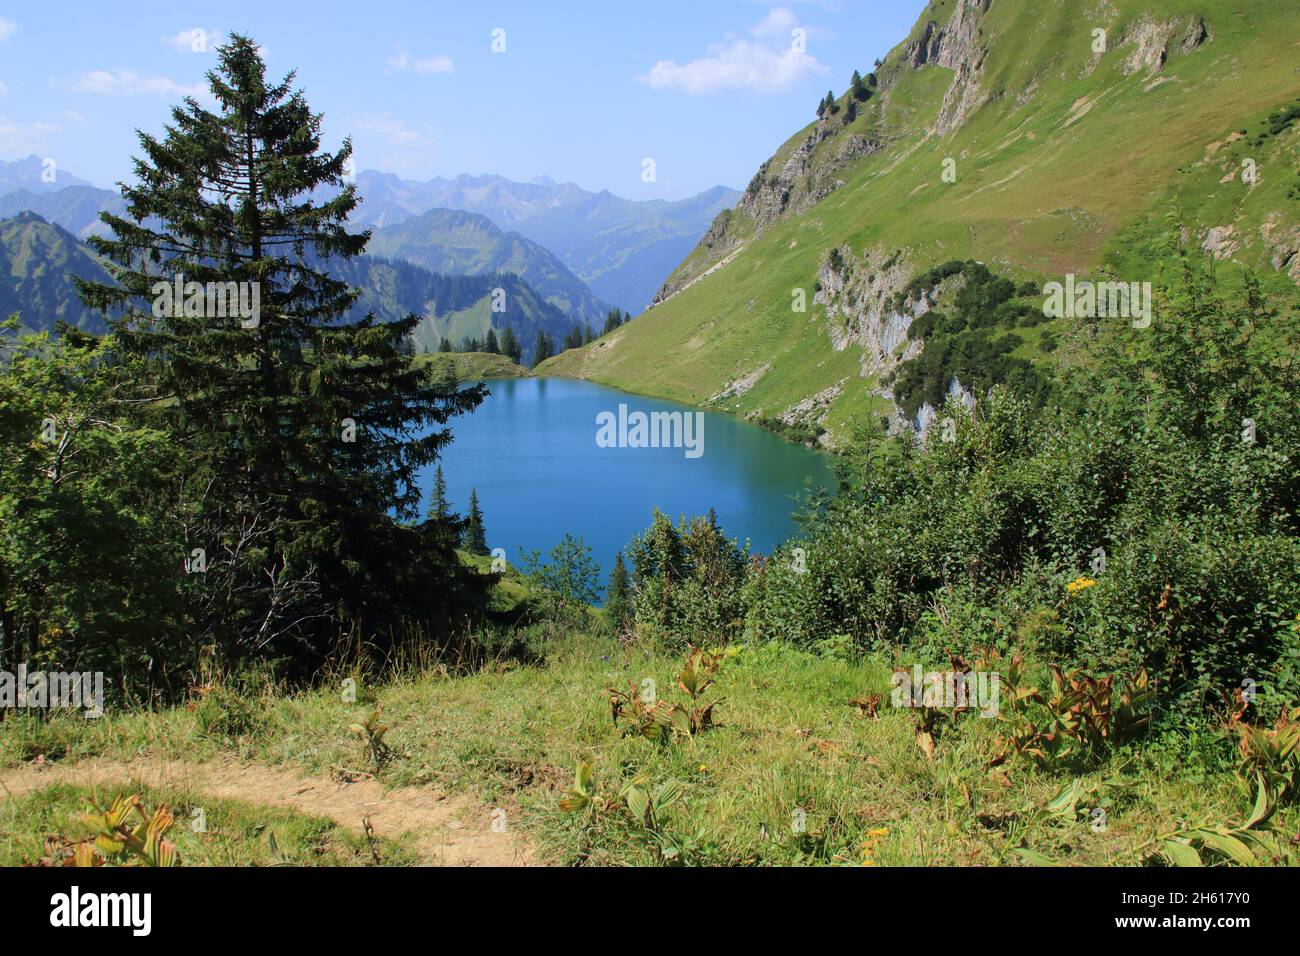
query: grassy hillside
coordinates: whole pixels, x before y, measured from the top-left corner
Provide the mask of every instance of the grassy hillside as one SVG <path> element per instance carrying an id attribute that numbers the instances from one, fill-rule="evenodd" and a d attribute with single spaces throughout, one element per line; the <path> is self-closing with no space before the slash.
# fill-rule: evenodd
<path id="1" fill-rule="evenodd" d="M 106 329 L 102 314 L 84 307 L 79 297 L 74 277 L 101 282 L 110 281 L 108 273 L 99 258 L 70 233 L 31 212 L 23 212 L 13 218 L 0 220 L 0 316 L 6 317 L 17 311 L 23 327 L 37 331 L 52 330 L 57 319 L 91 332 L 102 332 Z"/>
<path id="2" fill-rule="evenodd" d="M 358 703 L 346 703 L 334 688 L 286 696 L 270 687 L 244 695 L 214 692 L 194 707 L 116 715 L 111 721 L 13 719 L 0 725 L 0 780 L 37 756 L 83 784 L 3 801 L 4 864 L 36 860 L 48 833 L 78 836 L 77 798 L 90 792 L 93 768 L 157 757 L 208 766 L 235 752 L 257 767 L 323 775 L 370 766 L 363 743 L 348 726 L 378 708 L 392 752 L 377 774 L 384 787 L 471 794 L 481 809 L 460 825 L 485 830 L 493 807 L 505 809 L 548 863 L 567 865 L 1012 865 L 1052 860 L 1075 865 L 1137 865 L 1157 855 L 1165 838 L 1195 824 L 1243 823 L 1251 807 L 1231 769 L 1231 735 L 1206 733 L 1183 740 L 1180 748 L 1144 742 L 1091 769 L 1067 775 L 1047 775 L 1018 763 L 987 767 L 999 750 L 1000 722 L 968 715 L 950 722 L 928 752 L 918 739 L 916 712 L 890 706 L 890 662 L 797 651 L 777 645 L 732 648 L 708 697 L 726 699 L 715 709 L 718 726 L 698 736 L 659 745 L 611 726 L 608 689 L 653 679 L 666 697 L 678 695 L 673 683 L 682 658 L 593 637 L 556 639 L 545 667 L 496 662 L 468 676 L 433 667 L 379 687 L 364 680 Z M 258 805 L 213 801 L 195 789 L 188 793 L 145 791 L 146 803 L 208 808 L 209 832 L 176 831 L 185 864 L 270 862 L 261 826 L 269 824 L 283 850 L 298 864 L 361 863 L 357 834 Z M 619 790 L 638 779 L 651 791 L 671 782 L 678 796 L 646 823 L 627 810 Z M 581 761 L 592 763 L 591 789 L 601 797 L 594 809 L 567 812 L 561 805 Z M 408 863 L 413 841 L 407 836 L 377 848 L 384 864 Z M 1273 822 L 1278 833 L 1295 831 L 1296 807 L 1281 808 Z M 371 805 L 379 821 L 399 790 Z M 327 849 L 307 853 L 312 833 Z M 1171 771 L 1195 765 L 1196 776 Z"/>
<path id="3" fill-rule="evenodd" d="M 331 274 L 362 291 L 353 312 L 356 317 L 373 312 L 377 318 L 392 321 L 414 314 L 422 318 L 412 334 L 416 348 L 423 352 L 435 352 L 445 337 L 458 346 L 465 338 L 483 339 L 491 328 L 499 334 L 506 328 L 512 329 L 526 349 L 530 351 L 540 329 L 555 337 L 565 335 L 573 325 L 567 316 L 518 276 L 510 272 L 473 275 L 444 275 L 411 263 L 363 255 L 349 260 L 333 259 L 328 267 Z M 495 302 L 500 311 L 492 311 Z"/>
<path id="4" fill-rule="evenodd" d="M 513 273 L 523 279 L 572 323 L 598 325 L 609 309 L 551 252 L 515 233 L 502 231 L 484 216 L 444 209 L 434 209 L 405 221 L 375 229 L 367 248 L 371 254 L 404 260 L 442 274 L 488 274 Z"/>
<path id="5" fill-rule="evenodd" d="M 670 277 L 656 307 L 617 333 L 543 365 L 543 372 L 581 377 L 747 415 L 818 423 L 829 429 L 827 441 L 843 442 L 853 421 L 893 414 L 892 376 L 908 358 L 903 331 L 925 307 L 893 299 L 917 274 L 951 260 L 976 259 L 1015 284 L 1061 281 L 1067 272 L 1160 284 L 1168 214 L 1181 213 L 1184 240 L 1222 258 L 1227 267 L 1260 269 L 1267 288 L 1293 296 L 1300 273 L 1300 205 L 1296 171 L 1300 126 L 1284 112 L 1300 95 L 1300 76 L 1291 69 L 1300 40 L 1294 8 L 1267 4 L 1121 2 L 1090 6 L 1081 16 L 1076 4 L 999 0 L 961 4 L 944 0 L 928 7 L 910 36 L 877 69 L 868 99 L 840 96 L 835 112 L 797 132 L 758 173 L 737 209 L 721 215 L 703 241 Z M 1022 341 L 1005 343 L 1031 363 L 1049 360 L 1038 339 L 1061 332 L 1067 320 L 1008 331 Z M 1093 53 L 1093 29 L 1107 30 L 1107 53 Z M 1256 164 L 1253 184 L 1240 176 L 1247 158 Z M 797 289 L 806 297 L 806 312 L 792 308 Z"/>
<path id="6" fill-rule="evenodd" d="M 481 352 L 453 353 L 426 353 L 417 357 L 417 363 L 429 368 L 434 375 L 439 376 L 449 367 L 453 369 L 456 377 L 459 381 L 474 381 L 497 378 L 520 378 L 528 376 L 528 370 L 500 354 Z"/>

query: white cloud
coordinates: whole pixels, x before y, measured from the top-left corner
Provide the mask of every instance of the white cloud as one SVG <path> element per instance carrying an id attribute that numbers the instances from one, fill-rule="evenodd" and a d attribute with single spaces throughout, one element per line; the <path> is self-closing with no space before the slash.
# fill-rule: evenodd
<path id="1" fill-rule="evenodd" d="M 798 17 L 787 7 L 778 7 L 769 11 L 768 15 L 749 31 L 756 36 L 776 36 L 789 37 L 792 30 L 798 26 Z"/>
<path id="2" fill-rule="evenodd" d="M 0 153 L 23 156 L 34 153 L 47 154 L 47 141 L 50 134 L 57 132 L 59 128 L 53 124 L 41 122 L 31 123 L 18 123 L 0 115 Z"/>
<path id="3" fill-rule="evenodd" d="M 202 84 L 184 85 L 159 75 L 140 74 L 129 70 L 110 71 L 104 70 L 94 70 L 81 74 L 67 85 L 75 92 L 114 96 L 155 95 L 165 97 L 194 96 L 203 99 L 208 93 L 207 87 Z"/>
<path id="4" fill-rule="evenodd" d="M 740 90 L 763 94 L 779 94 L 788 92 L 808 76 L 828 73 L 827 68 L 806 52 L 789 47 L 778 50 L 765 43 L 738 39 L 710 47 L 710 56 L 680 64 L 673 60 L 660 61 L 646 74 L 637 79 L 654 89 L 678 90 L 694 95 Z"/>
<path id="5" fill-rule="evenodd" d="M 365 115 L 354 123 L 355 129 L 361 133 L 371 135 L 390 145 L 399 146 L 412 146 L 428 144 L 432 141 L 431 130 L 426 126 L 413 126 L 402 120 L 393 117 L 391 113 Z"/>
<path id="6" fill-rule="evenodd" d="M 74 110 L 65 110 L 63 113 L 64 117 L 74 125 L 79 127 L 86 126 L 89 122 L 86 116 L 78 111 Z"/>
<path id="7" fill-rule="evenodd" d="M 7 86 L 0 80 L 0 96 L 4 96 L 8 94 Z"/>
<path id="8" fill-rule="evenodd" d="M 737 90 L 768 95 L 789 92 L 807 77 L 828 72 L 827 68 L 807 51 L 805 42 L 796 42 L 796 28 L 802 31 L 797 40 L 802 41 L 819 30 L 802 26 L 796 14 L 784 5 L 770 8 L 761 21 L 749 27 L 749 34 L 760 39 L 749 40 L 729 34 L 724 42 L 709 46 L 710 55 L 681 64 L 672 59 L 659 61 L 646 73 L 636 79 L 654 89 L 677 90 L 695 95 Z"/>
<path id="9" fill-rule="evenodd" d="M 17 24 L 13 22 L 0 17 L 0 42 L 2 42 L 10 36 L 17 28 Z"/>
<path id="10" fill-rule="evenodd" d="M 450 56 L 444 54 L 426 58 L 413 57 L 406 50 L 398 48 L 397 52 L 386 60 L 388 66 L 393 70 L 400 72 L 414 72 L 420 74 L 434 74 L 449 73 L 454 70 L 454 64 Z"/>
<path id="11" fill-rule="evenodd" d="M 402 175 L 427 176 L 427 167 L 436 142 L 434 128 L 424 123 L 413 125 L 385 112 L 361 116 L 351 121 L 350 125 L 355 151 L 356 168 L 379 168 Z"/>
<path id="12" fill-rule="evenodd" d="M 163 36 L 161 41 L 181 53 L 203 53 L 208 52 L 213 48 L 217 35 L 216 31 L 199 27 L 192 27 L 182 30 L 171 37 Z"/>

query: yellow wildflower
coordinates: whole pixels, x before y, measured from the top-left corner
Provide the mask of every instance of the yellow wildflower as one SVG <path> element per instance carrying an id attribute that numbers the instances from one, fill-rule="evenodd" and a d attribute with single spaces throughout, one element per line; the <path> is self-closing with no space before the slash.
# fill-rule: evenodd
<path id="1" fill-rule="evenodd" d="M 1066 590 L 1068 594 L 1073 595 L 1077 594 L 1097 584 L 1096 580 L 1085 576 L 1080 577 L 1066 584 Z"/>

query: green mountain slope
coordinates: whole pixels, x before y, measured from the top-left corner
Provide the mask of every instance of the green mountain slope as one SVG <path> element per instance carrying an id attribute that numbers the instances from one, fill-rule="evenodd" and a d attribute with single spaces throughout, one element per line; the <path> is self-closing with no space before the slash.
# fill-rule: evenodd
<path id="1" fill-rule="evenodd" d="M 576 324 L 600 325 L 609 309 L 551 252 L 516 233 L 505 233 L 484 216 L 445 209 L 434 209 L 406 221 L 376 229 L 367 248 L 368 253 L 392 259 L 402 259 L 438 273 L 451 274 L 487 274 L 512 273 L 521 277 L 550 303 L 565 313 Z"/>
<path id="2" fill-rule="evenodd" d="M 471 275 L 441 275 L 409 263 L 361 255 L 352 260 L 330 262 L 329 272 L 361 290 L 353 317 L 372 312 L 381 319 L 392 320 L 415 314 L 423 318 L 413 334 L 417 351 L 435 351 L 443 337 L 459 343 L 467 337 L 484 339 L 489 328 L 514 330 L 529 357 L 539 329 L 558 340 L 572 328 L 571 320 L 514 273 Z M 59 320 L 98 334 L 108 329 L 101 314 L 82 306 L 73 276 L 100 282 L 111 282 L 110 275 L 94 252 L 66 230 L 29 211 L 0 221 L 0 317 L 18 312 L 24 329 L 52 331 Z M 45 194 L 54 198 L 71 190 Z"/>
<path id="3" fill-rule="evenodd" d="M 1299 121 L 1290 114 L 1300 94 L 1298 4 L 1151 0 L 1080 4 L 1061 0 L 937 0 L 863 86 L 795 135 L 759 170 L 735 210 L 724 212 L 667 281 L 646 315 L 591 345 L 556 358 L 541 369 L 732 411 L 839 444 L 855 420 L 897 429 L 926 425 L 934 408 L 916 398 L 975 390 L 1000 380 L 1025 381 L 1045 361 L 1070 320 L 1044 321 L 1042 288 L 1071 274 L 1161 283 L 1169 262 L 1161 247 L 1176 211 L 1184 242 L 1234 268 L 1258 269 L 1267 285 L 1294 295 L 1300 274 Z M 959 268 L 929 284 L 912 281 L 945 263 L 969 260 L 987 265 L 990 282 Z M 973 280 L 987 296 L 961 294 Z M 1095 30 L 1105 30 L 1105 52 L 1097 51 Z M 894 394 L 896 384 L 911 388 L 910 401 Z M 913 332 L 918 317 L 938 313 Z"/>
<path id="4" fill-rule="evenodd" d="M 365 255 L 347 261 L 333 260 L 328 269 L 334 276 L 362 290 L 353 312 L 356 316 L 371 312 L 387 322 L 413 314 L 423 317 L 413 334 L 417 352 L 435 352 L 444 337 L 457 344 L 466 338 L 483 339 L 491 327 L 499 333 L 507 327 L 514 331 L 524 349 L 525 358 L 529 358 L 539 330 L 546 330 L 553 339 L 565 335 L 572 326 L 568 316 L 546 301 L 519 276 L 509 272 L 468 275 L 444 275 L 409 263 Z M 501 311 L 493 311 L 494 300 L 498 303 Z"/>
<path id="5" fill-rule="evenodd" d="M 59 320 L 92 332 L 103 332 L 106 327 L 101 314 L 82 307 L 73 276 L 100 282 L 109 281 L 108 273 L 94 253 L 79 242 L 72 234 L 31 212 L 24 212 L 13 218 L 0 220 L 0 317 L 19 312 L 22 327 L 36 331 L 52 330 Z"/>

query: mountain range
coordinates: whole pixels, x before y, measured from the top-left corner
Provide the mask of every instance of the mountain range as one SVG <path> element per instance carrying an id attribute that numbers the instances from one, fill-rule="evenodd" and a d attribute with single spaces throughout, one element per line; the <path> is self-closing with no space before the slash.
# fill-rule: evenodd
<path id="1" fill-rule="evenodd" d="M 584 377 L 632 391 L 723 409 L 824 445 L 841 445 L 860 427 L 923 430 L 950 396 L 969 403 L 1000 381 L 1041 396 L 1058 344 L 1072 332 L 1071 320 L 1044 315 L 1047 284 L 1077 277 L 1170 285 L 1180 272 L 1178 247 L 1217 262 L 1221 273 L 1255 272 L 1268 292 L 1296 302 L 1300 271 L 1300 75 L 1295 68 L 1300 29 L 1289 5 L 1172 0 L 1116 0 L 1088 7 L 1065 0 L 932 0 L 905 39 L 848 91 L 808 105 L 810 120 L 759 167 L 735 208 L 722 211 L 656 294 L 645 317 L 542 366 L 543 373 Z"/>
<path id="2" fill-rule="evenodd" d="M 355 318 L 370 312 L 386 322 L 413 314 L 422 318 L 413 335 L 417 351 L 436 351 L 443 337 L 458 343 L 466 337 L 484 338 L 489 328 L 514 330 L 529 360 L 539 331 L 544 330 L 555 340 L 573 327 L 569 314 L 548 302 L 522 278 L 510 272 L 457 275 L 440 274 L 408 262 L 364 255 L 328 263 L 328 271 L 362 291 L 350 315 Z M 19 312 L 21 326 L 32 331 L 53 330 L 58 319 L 90 332 L 103 333 L 107 327 L 102 315 L 81 305 L 74 277 L 110 283 L 110 273 L 99 256 L 69 231 L 29 210 L 0 221 L 0 317 Z M 494 298 L 502 308 L 493 312 Z"/>
<path id="3" fill-rule="evenodd" d="M 485 216 L 446 209 L 433 209 L 398 223 L 373 229 L 366 253 L 408 262 L 438 273 L 451 275 L 513 273 L 526 281 L 538 294 L 568 317 L 572 323 L 600 328 L 611 306 L 597 299 L 590 289 L 548 250 L 514 232 L 504 232 Z"/>
<path id="4" fill-rule="evenodd" d="M 388 227 L 437 208 L 482 214 L 503 230 L 511 230 L 551 251 L 601 299 L 635 315 L 646 308 L 665 277 L 691 249 L 719 212 L 734 205 L 741 193 L 720 185 L 691 198 L 677 201 L 636 201 L 618 197 L 607 191 L 589 192 L 572 183 L 558 184 L 545 176 L 523 184 L 494 175 L 435 178 L 422 183 L 367 170 L 357 176 L 357 187 L 363 201 L 353 218 L 361 226 Z"/>
<path id="5" fill-rule="evenodd" d="M 374 229 L 376 242 L 366 251 L 452 272 L 512 271 L 534 282 L 553 305 L 570 312 L 574 322 L 600 326 L 611 306 L 636 314 L 647 306 L 664 279 L 683 258 L 719 212 L 735 204 L 741 193 L 720 186 L 683 201 L 635 201 L 540 177 L 529 183 L 517 183 L 499 176 L 464 176 L 418 182 L 367 170 L 356 177 L 360 202 L 350 224 Z M 100 189 L 69 173 L 56 170 L 54 183 L 44 182 L 42 160 L 34 155 L 14 162 L 0 161 L 0 219 L 28 210 L 82 238 L 106 231 L 98 216 L 104 210 L 120 215 L 126 204 L 116 191 Z M 484 221 L 453 217 L 451 211 L 476 214 Z"/>

